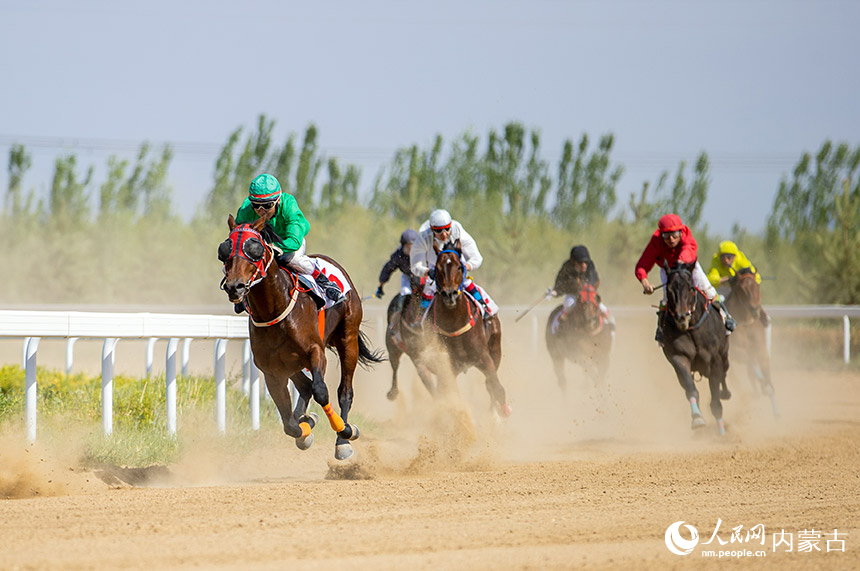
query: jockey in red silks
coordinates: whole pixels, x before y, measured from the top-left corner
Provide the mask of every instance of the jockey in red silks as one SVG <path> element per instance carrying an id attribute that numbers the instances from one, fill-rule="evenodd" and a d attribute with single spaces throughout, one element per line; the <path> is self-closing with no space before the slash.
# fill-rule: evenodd
<path id="1" fill-rule="evenodd" d="M 735 322 L 722 305 L 717 294 L 697 260 L 697 243 L 690 230 L 676 214 L 666 214 L 660 218 L 657 229 L 652 235 L 635 268 L 635 275 L 642 285 L 644 293 L 651 294 L 654 290 L 647 278 L 648 272 L 657 264 L 660 268 L 661 281 L 664 287 L 667 280 L 665 264 L 671 269 L 678 263 L 693 264 L 692 277 L 694 286 L 707 296 L 722 315 L 728 332 L 735 329 Z M 658 317 L 658 323 L 655 339 L 659 344 L 663 339 L 662 322 L 662 314 L 665 310 L 666 293 L 664 289 Z"/>
<path id="2" fill-rule="evenodd" d="M 453 220 L 447 210 L 439 209 L 431 213 L 429 219 L 422 224 L 419 230 L 418 238 L 413 245 L 410 254 L 411 268 L 414 275 L 420 277 L 427 276 L 431 279 L 426 280 L 422 296 L 422 307 L 427 307 L 436 290 L 434 275 L 437 256 L 434 245 L 441 250 L 445 245 L 459 240 L 462 259 L 466 272 L 477 269 L 482 264 L 483 258 L 474 239 L 463 227 L 460 222 Z M 494 316 L 498 311 L 498 306 L 482 287 L 476 285 L 470 277 L 465 277 L 464 288 L 483 308 L 485 317 Z"/>

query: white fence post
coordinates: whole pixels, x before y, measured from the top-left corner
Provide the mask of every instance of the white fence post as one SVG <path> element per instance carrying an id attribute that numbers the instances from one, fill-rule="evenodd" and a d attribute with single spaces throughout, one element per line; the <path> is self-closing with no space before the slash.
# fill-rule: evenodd
<path id="1" fill-rule="evenodd" d="M 223 434 L 226 432 L 226 366 L 225 362 L 226 358 L 227 339 L 217 339 L 215 343 L 215 360 L 214 365 L 216 389 L 216 419 L 218 431 Z"/>
<path id="2" fill-rule="evenodd" d="M 177 393 L 176 380 L 177 375 L 176 358 L 177 347 L 179 342 L 179 338 L 170 338 L 167 348 L 166 357 L 166 400 L 167 430 L 170 435 L 175 435 L 177 430 L 176 407 L 176 397 Z"/>
<path id="3" fill-rule="evenodd" d="M 66 355 L 66 375 L 69 376 L 73 365 L 74 357 L 74 346 L 78 339 L 77 337 L 72 337 L 67 340 Z"/>
<path id="4" fill-rule="evenodd" d="M 25 352 L 26 356 L 25 365 L 25 403 L 26 413 L 25 413 L 27 437 L 30 442 L 35 442 L 36 436 L 37 392 L 36 357 L 38 346 L 40 341 L 40 337 L 28 337 L 25 342 Z"/>
<path id="5" fill-rule="evenodd" d="M 182 376 L 187 378 L 188 374 L 188 365 L 190 357 L 190 346 L 193 339 L 191 338 L 186 338 L 183 340 L 182 357 Z"/>
<path id="6" fill-rule="evenodd" d="M 243 379 L 242 377 L 242 392 L 246 397 L 250 394 L 251 363 L 251 358 L 250 339 L 244 341 L 243 347 L 242 368 Z"/>
<path id="7" fill-rule="evenodd" d="M 252 358 L 251 360 L 250 365 L 250 392 L 249 396 L 250 400 L 250 408 L 252 428 L 254 430 L 260 430 L 260 387 L 261 375 Z"/>
<path id="8" fill-rule="evenodd" d="M 102 405 L 102 415 L 103 431 L 106 436 L 112 434 L 113 380 L 114 350 L 118 340 L 115 338 L 106 338 L 103 343 L 101 369 L 102 385 L 101 395 Z"/>
<path id="9" fill-rule="evenodd" d="M 145 356 L 146 378 L 151 377 L 153 364 L 154 354 L 154 347 L 159 338 L 150 337 L 147 341 Z"/>
<path id="10" fill-rule="evenodd" d="M 847 364 L 850 362 L 850 323 L 848 315 L 843 315 L 843 336 L 844 346 L 843 353 L 844 363 Z"/>

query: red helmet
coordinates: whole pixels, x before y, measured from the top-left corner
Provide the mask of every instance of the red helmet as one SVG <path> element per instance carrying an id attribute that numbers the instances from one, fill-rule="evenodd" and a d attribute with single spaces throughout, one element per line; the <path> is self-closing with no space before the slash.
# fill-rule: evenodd
<path id="1" fill-rule="evenodd" d="M 674 232 L 682 229 L 684 225 L 680 217 L 675 214 L 666 214 L 659 219 L 658 226 L 659 232 Z"/>

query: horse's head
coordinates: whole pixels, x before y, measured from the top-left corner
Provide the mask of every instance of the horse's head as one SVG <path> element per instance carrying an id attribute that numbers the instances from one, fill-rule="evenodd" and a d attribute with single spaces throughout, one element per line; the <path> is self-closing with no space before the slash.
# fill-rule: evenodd
<path id="1" fill-rule="evenodd" d="M 452 243 L 446 243 L 442 249 L 434 246 L 437 256 L 435 267 L 435 277 L 437 293 L 447 307 L 454 307 L 461 292 L 465 276 L 465 263 L 463 262 L 459 239 Z"/>
<path id="2" fill-rule="evenodd" d="M 243 300 L 252 286 L 266 276 L 268 265 L 272 261 L 273 254 L 270 248 L 264 241 L 260 233 L 265 224 L 265 218 L 260 218 L 251 224 L 236 224 L 235 220 L 231 214 L 228 219 L 228 225 L 230 229 L 230 236 L 218 246 L 218 259 L 223 262 L 225 275 L 221 286 L 232 303 L 237 303 Z"/>
<path id="3" fill-rule="evenodd" d="M 684 264 L 678 263 L 675 268 L 667 271 L 667 282 L 666 287 L 667 309 L 679 330 L 686 331 L 690 327 L 693 313 L 696 305 L 696 291 L 692 277 L 692 271 L 695 264 Z"/>
<path id="4" fill-rule="evenodd" d="M 742 307 L 757 319 L 761 311 L 761 294 L 760 287 L 756 279 L 757 274 L 749 268 L 744 268 L 737 271 L 736 273 L 729 281 L 731 288 L 731 297 L 734 298 L 734 304 Z"/>

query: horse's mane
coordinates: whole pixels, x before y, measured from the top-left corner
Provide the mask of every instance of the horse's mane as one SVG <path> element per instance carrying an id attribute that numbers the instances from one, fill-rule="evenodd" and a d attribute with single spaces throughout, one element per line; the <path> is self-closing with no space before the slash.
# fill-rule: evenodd
<path id="1" fill-rule="evenodd" d="M 266 221 L 265 225 L 260 233 L 264 240 L 269 244 L 283 242 L 284 238 L 279 235 L 274 229 L 272 225 L 269 221 Z"/>

